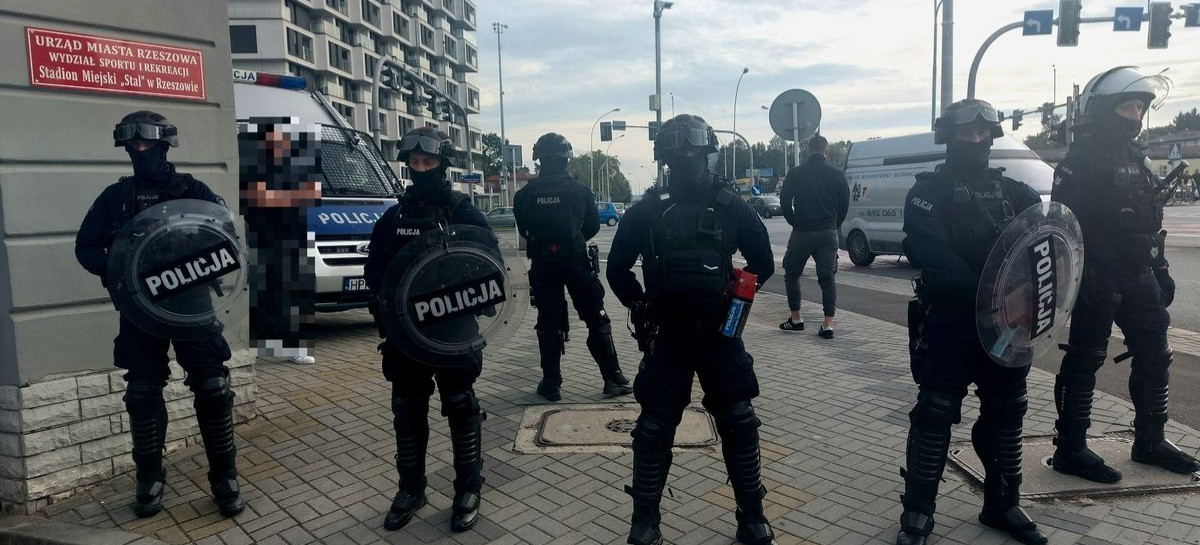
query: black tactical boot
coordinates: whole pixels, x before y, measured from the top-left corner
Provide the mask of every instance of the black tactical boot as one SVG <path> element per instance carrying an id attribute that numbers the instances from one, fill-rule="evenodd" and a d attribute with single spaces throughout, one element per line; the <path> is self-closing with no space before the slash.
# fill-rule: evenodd
<path id="1" fill-rule="evenodd" d="M 598 323 L 589 324 L 589 332 L 586 342 L 589 351 L 598 365 L 601 375 L 604 379 L 603 394 L 609 397 L 633 393 L 629 381 L 623 374 L 619 365 L 619 359 L 611 335 L 611 325 L 606 320 Z"/>
<path id="2" fill-rule="evenodd" d="M 1002 397 L 981 395 L 981 416 L 972 430 L 972 442 L 985 470 L 984 504 L 978 520 L 985 525 L 1006 532 L 1015 539 L 1027 545 L 1044 545 L 1048 540 L 1038 529 L 1027 513 L 1019 505 L 1019 492 L 1022 475 L 1021 471 L 1023 418 L 1027 410 L 1027 393 L 1022 390 Z"/>
<path id="3" fill-rule="evenodd" d="M 1109 484 L 1119 482 L 1122 473 L 1106 464 L 1104 460 L 1086 445 L 1086 433 L 1090 425 L 1090 413 L 1092 404 L 1095 379 L 1095 375 L 1065 375 L 1060 373 L 1056 378 L 1055 387 L 1055 398 L 1059 417 L 1055 424 L 1057 434 L 1054 440 L 1056 447 L 1054 455 L 1050 462 L 1053 469 L 1061 473 L 1078 476 L 1094 482 Z"/>
<path id="4" fill-rule="evenodd" d="M 220 376 L 205 379 L 192 387 L 195 394 L 194 405 L 209 464 L 208 476 L 215 501 L 221 514 L 230 518 L 246 508 L 237 483 L 236 456 L 232 413 L 234 394 L 230 389 L 227 378 Z"/>
<path id="5" fill-rule="evenodd" d="M 130 419 L 130 427 L 133 446 L 132 455 L 136 468 L 136 497 L 133 509 L 137 517 L 142 518 L 153 516 L 162 510 L 161 502 L 165 486 L 165 472 L 162 458 L 168 419 L 160 383 L 147 381 L 134 381 L 129 384 L 124 395 L 124 399 Z"/>
<path id="6" fill-rule="evenodd" d="M 672 461 L 671 447 L 674 437 L 674 429 L 668 429 L 658 419 L 648 416 L 644 413 L 639 417 L 637 427 L 630 433 L 633 437 L 633 484 L 624 488 L 631 497 L 633 502 L 630 533 L 626 543 L 633 545 L 661 545 L 663 541 L 660 525 L 661 518 L 660 509 L 661 498 Z"/>
<path id="7" fill-rule="evenodd" d="M 1183 452 L 1165 437 L 1165 424 L 1168 419 L 1168 397 L 1167 372 L 1164 368 L 1158 377 L 1145 377 L 1135 369 L 1130 378 L 1130 391 L 1135 407 L 1135 440 L 1132 448 L 1131 457 L 1135 462 L 1156 465 L 1175 473 L 1189 474 L 1200 470 L 1200 462 L 1195 458 Z"/>
<path id="8" fill-rule="evenodd" d="M 537 395 L 549 401 L 561 401 L 561 386 L 562 382 L 560 362 L 564 344 L 560 333 L 556 330 L 537 330 L 537 336 L 539 345 L 540 361 L 543 377 L 537 388 Z"/>
<path id="9" fill-rule="evenodd" d="M 924 545 L 934 526 L 935 501 L 947 458 L 952 424 L 959 420 L 960 401 L 944 393 L 923 391 L 919 393 L 917 406 L 910 413 L 910 427 L 907 441 L 906 458 L 907 469 L 901 469 L 901 475 L 905 481 L 905 491 L 901 497 L 903 511 L 900 519 L 901 527 L 896 540 L 896 545 Z"/>
<path id="10" fill-rule="evenodd" d="M 389 510 L 385 516 L 384 527 L 388 530 L 397 530 L 409 523 L 416 511 L 427 504 L 426 494 L 425 459 L 429 433 L 428 420 L 429 397 L 425 396 L 411 396 L 403 392 L 397 392 L 394 387 L 392 399 L 393 422 L 397 447 L 396 462 L 398 478 L 398 491 Z"/>
<path id="11" fill-rule="evenodd" d="M 767 492 L 761 481 L 761 462 L 758 429 L 760 424 L 749 401 L 741 401 L 723 409 L 716 414 L 719 431 L 722 437 L 722 451 L 737 506 L 735 517 L 738 523 L 736 538 L 745 545 L 773 545 L 773 531 L 763 512 L 762 500 Z"/>
<path id="12" fill-rule="evenodd" d="M 480 495 L 484 480 L 481 475 L 482 467 L 482 443 L 481 424 L 485 417 L 471 391 L 443 398 L 443 410 L 448 416 L 456 477 L 454 484 L 455 495 L 452 508 L 451 529 L 455 532 L 466 532 L 478 522 L 480 502 Z"/>

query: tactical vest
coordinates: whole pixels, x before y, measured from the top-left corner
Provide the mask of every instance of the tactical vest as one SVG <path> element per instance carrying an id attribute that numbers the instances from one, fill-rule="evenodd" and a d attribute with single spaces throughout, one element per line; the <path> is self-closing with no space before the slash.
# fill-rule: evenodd
<path id="1" fill-rule="evenodd" d="M 1156 203 L 1157 189 L 1155 181 L 1150 170 L 1142 163 L 1133 161 L 1128 155 L 1141 156 L 1131 152 L 1119 162 L 1114 165 L 1108 176 L 1112 189 L 1112 198 L 1110 204 L 1113 208 L 1113 215 L 1117 223 L 1116 227 L 1125 233 L 1144 234 L 1155 234 L 1161 229 L 1163 214 L 1162 207 Z"/>
<path id="2" fill-rule="evenodd" d="M 453 211 L 470 198 L 458 191 L 452 191 L 446 204 L 434 204 L 417 200 L 408 196 L 401 196 L 399 205 L 394 209 L 392 222 L 394 230 L 388 240 L 384 249 L 391 257 L 407 244 L 428 230 L 451 224 Z"/>
<path id="3" fill-rule="evenodd" d="M 987 176 L 969 181 L 953 180 L 952 200 L 953 211 L 950 217 L 950 242 L 956 253 L 964 258 L 976 272 L 982 269 L 996 240 L 1004 229 L 1020 211 L 1014 210 L 1011 200 L 1013 196 L 1006 193 L 1005 182 L 1000 169 L 988 169 Z"/>
<path id="4" fill-rule="evenodd" d="M 1098 179 L 1077 180 L 1072 183 L 1097 183 L 1101 186 L 1095 189 L 1081 188 L 1092 207 L 1107 224 L 1100 226 L 1084 226 L 1109 235 L 1096 237 L 1087 241 L 1089 258 L 1118 260 L 1141 265 L 1151 261 L 1156 246 L 1155 235 L 1161 229 L 1163 216 L 1162 205 L 1157 202 L 1158 192 L 1156 176 L 1145 165 L 1145 158 L 1132 144 L 1116 153 L 1105 152 L 1089 158 L 1096 166 L 1091 170 Z"/>
<path id="5" fill-rule="evenodd" d="M 122 227 L 140 212 L 154 205 L 167 200 L 182 198 L 195 180 L 191 175 L 171 172 L 167 182 L 148 187 L 139 187 L 134 177 L 121 177 L 118 182 L 121 195 L 121 208 L 118 214 L 114 216 L 109 227 L 108 242 L 110 246 Z"/>
<path id="6" fill-rule="evenodd" d="M 732 205 L 737 196 L 729 189 L 713 184 L 709 198 L 691 202 L 676 202 L 667 195 L 654 194 L 659 212 L 650 225 L 651 251 L 643 268 L 646 278 L 647 296 L 656 315 L 667 320 L 685 319 L 690 321 L 718 323 L 724 315 L 727 298 L 727 288 L 733 277 L 732 254 L 737 250 L 738 228 Z"/>
<path id="7" fill-rule="evenodd" d="M 578 257 L 583 255 L 585 242 L 581 230 L 583 208 L 586 204 L 579 201 L 579 193 L 573 185 L 573 180 L 549 180 L 532 182 L 522 190 L 528 194 L 526 203 L 529 207 L 523 207 L 521 222 L 523 229 L 530 234 L 528 254 L 530 258 L 561 258 Z"/>

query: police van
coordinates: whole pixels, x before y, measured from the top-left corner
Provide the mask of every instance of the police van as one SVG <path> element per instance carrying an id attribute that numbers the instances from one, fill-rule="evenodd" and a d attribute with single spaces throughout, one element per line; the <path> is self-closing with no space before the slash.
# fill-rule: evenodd
<path id="1" fill-rule="evenodd" d="M 401 182 L 384 159 L 370 136 L 353 128 L 321 93 L 307 89 L 304 78 L 234 69 L 235 109 L 239 130 L 245 130 L 247 120 L 252 117 L 295 117 L 303 125 L 317 124 L 321 133 L 322 198 L 319 205 L 308 209 L 308 230 L 315 235 L 316 310 L 321 311 L 337 311 L 366 306 L 370 295 L 362 273 L 374 224 L 396 200 L 401 190 Z"/>
<path id="2" fill-rule="evenodd" d="M 946 161 L 945 145 L 934 143 L 934 132 L 854 142 L 848 150 L 845 172 L 851 193 L 847 217 L 839 233 L 840 248 L 847 251 L 852 262 L 859 266 L 867 266 L 879 255 L 903 255 L 903 217 L 905 201 L 908 191 L 915 183 L 915 174 L 934 170 L 935 166 Z M 1053 178 L 1053 168 L 1014 136 L 1007 134 L 993 140 L 989 166 L 1003 169 L 1006 176 L 1027 184 L 1039 193 L 1044 201 L 1049 199 Z"/>

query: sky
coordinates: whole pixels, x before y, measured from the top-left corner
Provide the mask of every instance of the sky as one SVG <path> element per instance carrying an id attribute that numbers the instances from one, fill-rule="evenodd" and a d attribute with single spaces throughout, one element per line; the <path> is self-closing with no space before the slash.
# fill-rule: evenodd
<path id="1" fill-rule="evenodd" d="M 928 131 L 930 126 L 935 22 L 941 51 L 940 14 L 935 21 L 933 0 L 676 0 L 661 18 L 663 120 L 681 112 L 703 116 L 716 130 L 734 128 L 734 96 L 737 91 L 736 129 L 751 142 L 766 141 L 773 135 L 765 109 L 783 91 L 800 88 L 813 94 L 822 105 L 821 133 L 833 140 L 858 140 Z M 653 173 L 652 146 L 645 129 L 628 129 L 624 138 L 601 143 L 596 120 L 614 107 L 622 110 L 602 117 L 643 126 L 655 118 L 648 102 L 655 89 L 653 0 L 477 0 L 477 32 L 482 113 L 472 120 L 485 132 L 501 132 L 496 22 L 507 25 L 500 35 L 504 96 L 504 129 L 509 142 L 523 146 L 527 165 L 535 139 L 546 132 L 559 132 L 569 139 L 578 155 L 592 147 L 620 158 L 623 171 L 639 192 L 650 185 Z M 1161 109 L 1150 113 L 1150 125 L 1167 124 L 1174 114 L 1200 105 L 1200 28 L 1186 28 L 1176 19 L 1168 49 L 1146 49 L 1146 22 L 1140 32 L 1114 32 L 1112 23 L 1082 23 L 1077 47 L 1057 47 L 1055 35 L 1022 36 L 1019 29 L 1002 34 L 986 51 L 977 74 L 976 95 L 1004 111 L 1034 109 L 1055 97 L 1062 104 L 1075 83 L 1082 88 L 1092 76 L 1118 65 L 1136 65 L 1155 72 L 1166 69 L 1175 86 Z M 953 0 L 953 100 L 965 99 L 971 62 L 987 37 L 1006 24 L 1021 21 L 1025 10 L 1058 9 L 1058 1 Z M 1082 17 L 1111 17 L 1115 6 L 1146 6 L 1138 1 L 1084 0 Z M 1028 114 L 1017 136 L 1023 137 L 1040 131 L 1040 116 Z M 743 68 L 749 69 L 737 87 Z"/>

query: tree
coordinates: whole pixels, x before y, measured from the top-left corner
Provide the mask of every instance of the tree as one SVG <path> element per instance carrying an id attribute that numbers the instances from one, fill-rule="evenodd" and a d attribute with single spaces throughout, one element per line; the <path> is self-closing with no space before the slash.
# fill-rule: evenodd
<path id="1" fill-rule="evenodd" d="M 1171 124 L 1175 131 L 1190 130 L 1195 131 L 1200 131 L 1200 111 L 1195 107 L 1189 111 L 1181 111 L 1176 115 Z"/>
<path id="2" fill-rule="evenodd" d="M 1054 126 L 1058 124 L 1062 121 L 1062 116 L 1053 113 L 1048 117 L 1049 124 L 1043 122 L 1041 131 L 1034 135 L 1026 137 L 1023 142 L 1026 146 L 1033 150 L 1044 149 L 1055 149 L 1064 147 L 1065 143 L 1058 140 L 1054 139 L 1055 130 Z"/>
<path id="3" fill-rule="evenodd" d="M 599 150 L 593 150 L 590 155 L 594 163 L 590 163 L 588 154 L 574 156 L 568 162 L 568 173 L 579 182 L 590 187 L 598 200 L 611 200 L 617 202 L 630 202 L 632 194 L 628 180 L 620 169 L 620 159 L 614 156 L 607 156 Z M 607 187 L 612 193 L 611 197 L 604 194 L 606 175 L 608 183 Z M 594 182 L 588 168 L 594 164 Z M 606 158 L 608 171 L 605 172 Z"/>
<path id="4" fill-rule="evenodd" d="M 496 176 L 500 174 L 501 168 L 501 137 L 495 133 L 487 133 L 482 136 L 482 150 L 481 167 L 484 173 L 484 177 Z"/>

